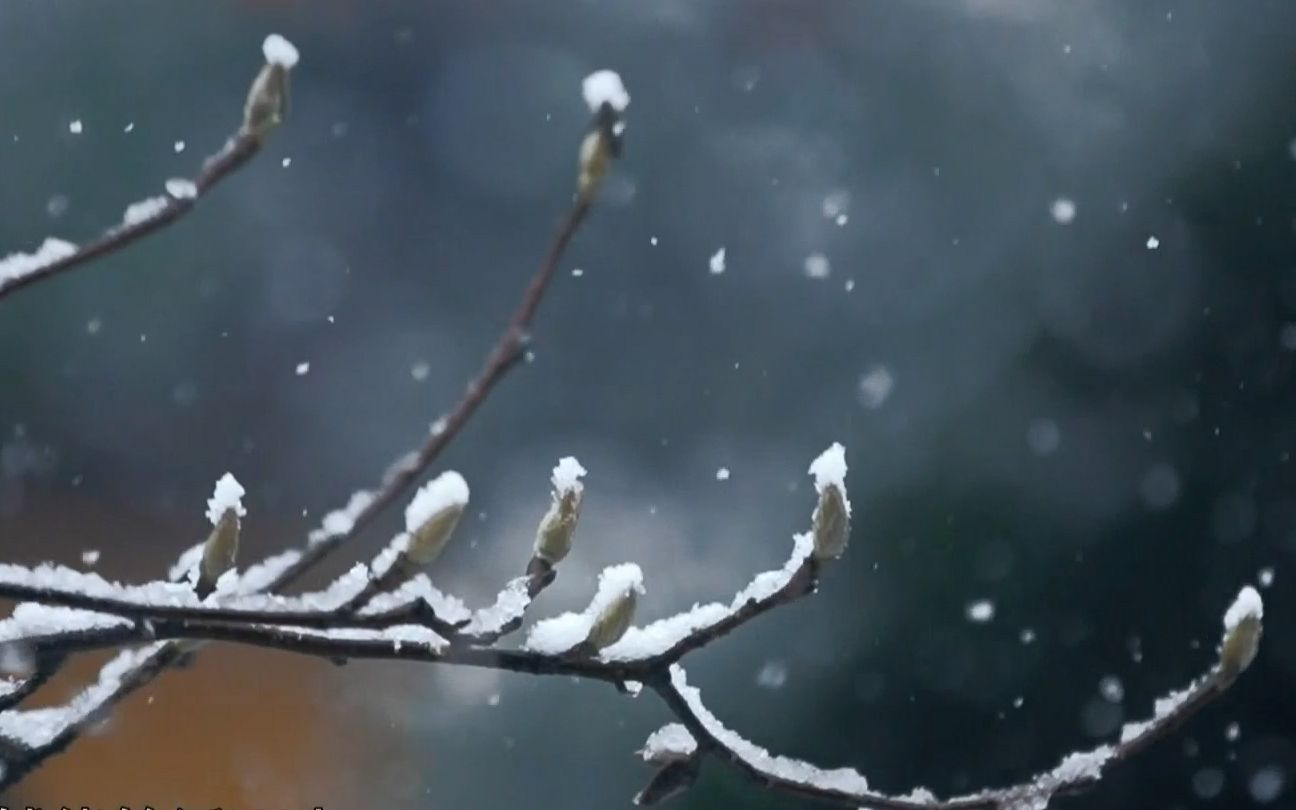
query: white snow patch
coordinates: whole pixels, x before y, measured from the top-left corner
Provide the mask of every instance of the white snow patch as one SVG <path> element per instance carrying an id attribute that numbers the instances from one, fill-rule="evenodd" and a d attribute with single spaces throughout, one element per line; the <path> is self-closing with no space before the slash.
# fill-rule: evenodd
<path id="1" fill-rule="evenodd" d="M 207 517 L 214 527 L 226 510 L 232 509 L 238 517 L 246 516 L 246 510 L 243 505 L 241 499 L 245 493 L 244 489 L 230 472 L 226 472 L 216 483 L 212 497 L 208 501 Z"/>
<path id="2" fill-rule="evenodd" d="M 160 195 L 135 202 L 126 209 L 123 216 L 123 225 L 129 227 L 154 218 L 160 213 L 167 208 L 170 202 L 170 197 Z"/>
<path id="3" fill-rule="evenodd" d="M 304 361 L 297 364 L 295 368 L 295 372 L 297 376 L 304 376 L 310 371 L 310 362 Z"/>
<path id="4" fill-rule="evenodd" d="M 69 726 L 84 721 L 100 709 L 118 690 L 124 677 L 138 667 L 146 664 L 153 656 L 167 646 L 166 642 L 161 642 L 120 653 L 101 668 L 97 680 L 65 704 L 55 707 L 31 710 L 11 710 L 0 714 L 0 735 L 32 748 L 48 745 Z"/>
<path id="5" fill-rule="evenodd" d="M 21 277 L 52 263 L 74 254 L 77 249 L 75 244 L 56 238 L 46 238 L 39 248 L 31 253 L 13 253 L 0 260 L 0 283 Z"/>
<path id="6" fill-rule="evenodd" d="M 469 489 L 466 482 L 460 474 L 454 471 L 446 471 L 419 489 L 405 510 L 405 523 L 407 532 L 414 532 L 436 515 L 446 509 L 454 506 L 463 507 L 469 502 Z"/>
<path id="7" fill-rule="evenodd" d="M 719 467 L 715 473 L 715 479 L 718 481 L 727 481 L 730 477 L 730 470 L 726 467 Z"/>
<path id="8" fill-rule="evenodd" d="M 353 530 L 356 519 L 372 504 L 375 497 L 374 492 L 367 490 L 358 490 L 351 495 L 346 506 L 329 512 L 324 517 L 319 528 L 312 530 L 308 536 L 308 544 L 312 546 L 349 534 Z"/>
<path id="9" fill-rule="evenodd" d="M 1160 240 L 1154 235 L 1148 237 L 1146 244 L 1146 248 L 1149 250 L 1155 250 L 1159 248 L 1160 244 Z"/>
<path id="10" fill-rule="evenodd" d="M 626 90 L 619 74 L 614 71 L 605 69 L 589 74 L 582 82 L 582 92 L 585 100 L 591 112 L 596 112 L 604 102 L 609 103 L 616 112 L 623 112 L 630 102 L 630 97 Z"/>
<path id="11" fill-rule="evenodd" d="M 851 516 L 851 506 L 845 486 L 847 467 L 844 446 L 839 442 L 834 442 L 831 446 L 821 453 L 810 465 L 808 472 L 814 479 L 814 485 L 817 493 L 822 495 L 826 488 L 833 487 L 839 490 L 847 517 Z"/>
<path id="12" fill-rule="evenodd" d="M 293 68 L 299 60 L 299 53 L 297 49 L 291 42 L 281 35 L 276 33 L 268 35 L 263 43 L 262 50 L 267 63 L 281 66 L 288 69 Z"/>
<path id="13" fill-rule="evenodd" d="M 639 753 L 644 761 L 656 764 L 661 764 L 688 759 L 697 751 L 697 743 L 685 726 L 679 723 L 670 723 L 651 733 Z"/>
<path id="14" fill-rule="evenodd" d="M 567 493 L 579 493 L 583 491 L 583 484 L 580 479 L 588 473 L 575 457 L 569 456 L 560 459 L 552 472 L 551 480 L 555 493 L 561 496 Z"/>
<path id="15" fill-rule="evenodd" d="M 1246 618 L 1263 619 L 1263 602 L 1258 591 L 1253 587 L 1248 585 L 1241 590 L 1235 600 L 1226 612 L 1224 618 L 1224 626 L 1227 631 L 1232 631 Z"/>
<path id="16" fill-rule="evenodd" d="M 1056 223 L 1065 225 L 1070 223 L 1074 220 L 1077 211 L 1075 202 L 1070 199 L 1063 197 L 1059 197 L 1052 202 L 1050 206 L 1050 214 Z"/>
<path id="17" fill-rule="evenodd" d="M 714 275 L 718 275 L 724 273 L 726 269 L 726 247 L 721 247 L 709 258 L 709 272 Z"/>

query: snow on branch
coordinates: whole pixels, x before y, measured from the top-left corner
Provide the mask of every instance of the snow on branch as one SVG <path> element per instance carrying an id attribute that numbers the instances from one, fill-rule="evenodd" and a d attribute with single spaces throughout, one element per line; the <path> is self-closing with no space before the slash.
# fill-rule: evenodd
<path id="1" fill-rule="evenodd" d="M 642 570 L 633 562 L 604 569 L 588 608 L 537 622 L 519 647 L 503 647 L 571 551 L 585 491 L 585 470 L 575 458 L 563 457 L 553 471 L 550 501 L 538 525 L 524 574 L 505 583 L 491 604 L 475 610 L 433 585 L 428 573 L 450 539 L 468 502 L 468 484 L 455 472 L 444 472 L 417 491 L 405 509 L 406 527 L 369 566 L 358 563 L 322 590 L 291 597 L 278 593 L 352 540 L 428 472 L 502 379 L 523 358 L 538 309 L 569 244 L 591 209 L 599 186 L 622 147 L 629 96 L 616 72 L 602 70 L 587 77 L 580 88 L 593 116 L 577 154 L 576 195 L 548 250 L 476 376 L 416 446 L 396 459 L 373 489 L 359 489 L 309 533 L 302 545 L 238 570 L 243 488 L 230 474 L 218 480 L 207 511 L 211 534 L 181 555 L 165 580 L 126 585 L 52 563 L 31 567 L 0 564 L 0 597 L 20 601 L 0 627 L 0 792 L 67 746 L 122 699 L 213 640 L 329 659 L 393 659 L 581 678 L 607 683 L 634 695 L 644 685 L 660 696 L 677 721 L 651 734 L 640 756 L 657 770 L 634 802 L 653 805 L 690 788 L 705 757 L 722 761 L 770 791 L 842 805 L 912 810 L 1040 810 L 1052 799 L 1094 786 L 1104 771 L 1164 737 L 1231 686 L 1257 655 L 1264 607 L 1255 589 L 1244 589 L 1226 615 L 1217 665 L 1186 688 L 1157 701 L 1149 720 L 1124 726 L 1118 741 L 1064 757 L 1056 768 L 1012 787 L 941 800 L 922 787 L 897 797 L 871 791 L 865 777 L 851 768 L 827 769 L 767 751 L 729 728 L 708 711 L 679 663 L 689 652 L 714 643 L 768 611 L 815 592 L 819 570 L 845 552 L 850 536 L 851 505 L 846 493 L 846 450 L 835 442 L 808 467 L 817 493 L 808 531 L 795 537 L 789 558 L 781 568 L 759 574 L 727 603 L 706 603 L 639 628 L 631 624 L 644 589 Z M 170 178 L 162 195 L 150 196 L 128 207 L 122 223 L 82 246 L 49 238 L 34 252 L 0 258 L 0 297 L 123 248 L 183 216 L 209 190 L 252 158 L 289 109 L 289 74 L 300 58 L 293 44 L 273 34 L 263 42 L 264 64 L 250 86 L 239 129 L 193 179 Z M 96 679 L 64 705 L 37 709 L 19 708 L 74 652 L 129 646 L 101 668 Z"/>
<path id="2" fill-rule="evenodd" d="M 281 120 L 287 99 L 288 71 L 296 61 L 296 50 L 282 37 L 271 35 L 265 45 L 266 65 L 253 82 L 242 125 L 220 150 L 206 159 L 194 179 L 172 178 L 165 182 L 166 194 L 152 196 L 131 204 L 125 210 L 121 223 L 108 229 L 99 237 L 80 246 L 58 239 L 48 238 L 35 253 L 14 254 L 0 260 L 0 299 L 29 285 L 49 278 L 120 250 L 176 221 L 192 210 L 197 201 L 217 184 L 247 163 L 259 150 L 266 135 Z"/>

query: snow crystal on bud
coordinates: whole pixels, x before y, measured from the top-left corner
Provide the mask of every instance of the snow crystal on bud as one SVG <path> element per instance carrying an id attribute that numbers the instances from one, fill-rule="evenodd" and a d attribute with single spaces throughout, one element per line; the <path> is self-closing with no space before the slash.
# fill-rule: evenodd
<path id="1" fill-rule="evenodd" d="M 1261 597 L 1255 588 L 1248 585 L 1242 589 L 1224 616 L 1224 625 L 1226 630 L 1232 631 L 1244 620 L 1248 618 L 1263 619 L 1263 603 Z"/>
<path id="2" fill-rule="evenodd" d="M 569 492 L 580 493 L 583 489 L 583 484 L 580 480 L 587 472 L 575 457 L 569 456 L 562 458 L 554 468 L 551 479 L 555 492 L 560 496 Z"/>
<path id="3" fill-rule="evenodd" d="M 272 34 L 267 36 L 263 44 L 263 53 L 268 63 L 290 69 L 295 66 L 299 58 L 299 54 L 295 46 L 280 34 Z"/>
<path id="4" fill-rule="evenodd" d="M 240 499 L 246 492 L 232 474 L 227 472 L 216 483 L 213 495 L 208 501 L 207 517 L 215 527 L 226 510 L 233 509 L 238 517 L 246 516 L 246 511 Z"/>
<path id="5" fill-rule="evenodd" d="M 588 75 L 583 81 L 582 88 L 584 99 L 592 112 L 596 112 L 604 102 L 609 104 L 618 112 L 624 111 L 630 102 L 630 97 L 626 90 L 618 73 L 611 70 L 601 70 Z"/>
<path id="6" fill-rule="evenodd" d="M 647 739 L 643 748 L 638 752 L 644 761 L 656 764 L 663 764 L 689 758 L 696 752 L 697 745 L 695 739 L 681 723 L 670 723 L 653 732 Z"/>
<path id="7" fill-rule="evenodd" d="M 831 446 L 818 456 L 811 464 L 808 471 L 814 478 L 816 491 L 821 494 L 829 486 L 835 486 L 845 492 L 845 479 L 847 471 L 844 446 L 840 443 L 835 441 Z M 850 512 L 850 505 L 848 499 L 845 504 L 848 517 Z"/>
<path id="8" fill-rule="evenodd" d="M 197 196 L 197 187 L 192 181 L 184 178 L 171 178 L 166 181 L 165 187 L 169 195 L 177 199 L 190 199 Z"/>
<path id="9" fill-rule="evenodd" d="M 467 483 L 460 474 L 454 471 L 447 471 L 426 484 L 419 490 L 406 508 L 405 517 L 407 531 L 413 533 L 439 513 L 448 508 L 466 506 L 469 499 L 469 489 Z"/>

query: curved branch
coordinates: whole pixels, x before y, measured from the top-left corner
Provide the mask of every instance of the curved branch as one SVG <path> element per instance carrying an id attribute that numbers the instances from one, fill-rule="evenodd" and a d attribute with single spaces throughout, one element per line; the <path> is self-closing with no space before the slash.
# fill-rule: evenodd
<path id="1" fill-rule="evenodd" d="M 1056 768 L 1013 786 L 943 799 L 920 787 L 905 795 L 889 795 L 868 789 L 866 777 L 851 769 L 824 770 L 803 761 L 773 755 L 725 727 L 703 704 L 699 690 L 689 685 L 683 668 L 671 663 L 668 674 L 657 673 L 645 683 L 659 695 L 690 734 L 699 756 L 710 756 L 730 766 L 750 780 L 774 792 L 845 807 L 867 807 L 882 810 L 1000 810 L 1004 808 L 1045 807 L 1052 798 L 1079 794 L 1094 788 L 1108 769 L 1124 762 L 1163 739 L 1221 695 L 1234 682 L 1224 665 L 1218 664 L 1187 688 L 1158 700 L 1152 718 L 1143 722 L 1126 724 L 1117 743 L 1067 755 Z"/>
<path id="2" fill-rule="evenodd" d="M 170 193 L 159 199 L 158 207 L 147 216 L 110 229 L 98 238 L 75 249 L 7 276 L 0 274 L 0 299 L 28 286 L 51 278 L 123 249 L 137 241 L 172 224 L 193 210 L 198 200 L 222 180 L 235 172 L 253 158 L 261 148 L 261 138 L 241 129 L 227 141 L 221 150 L 207 158 L 198 174 L 180 194 Z"/>

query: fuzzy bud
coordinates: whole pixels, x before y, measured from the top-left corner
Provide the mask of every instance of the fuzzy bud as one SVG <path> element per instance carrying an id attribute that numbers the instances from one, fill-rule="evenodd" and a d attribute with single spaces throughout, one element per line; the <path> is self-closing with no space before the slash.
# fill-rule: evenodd
<path id="1" fill-rule="evenodd" d="M 420 566 L 428 566 L 438 558 L 456 527 L 468 503 L 469 492 L 465 480 L 456 472 L 448 471 L 422 487 L 406 509 L 406 528 L 409 538 L 405 553 L 409 560 Z"/>
<path id="2" fill-rule="evenodd" d="M 553 489 L 551 505 L 541 521 L 537 531 L 533 555 L 552 567 L 566 557 L 570 550 L 583 499 L 583 485 L 579 479 L 587 472 L 574 457 L 564 457 L 553 471 Z"/>
<path id="3" fill-rule="evenodd" d="M 835 487 L 828 487 L 821 494 L 812 518 L 812 525 L 815 560 L 825 560 L 840 557 L 847 545 L 850 531 L 848 514 L 841 491 Z"/>
<path id="4" fill-rule="evenodd" d="M 263 47 L 266 63 L 251 84 L 245 106 L 243 132 L 261 140 L 280 123 L 286 114 L 289 98 L 289 72 L 298 60 L 298 53 L 295 47 L 280 35 L 273 34 L 266 38 Z"/>
<path id="5" fill-rule="evenodd" d="M 847 469 L 844 447 L 835 442 L 810 465 L 809 472 L 813 477 L 819 497 L 812 518 L 813 551 L 815 559 L 821 561 L 839 557 L 844 551 L 849 540 L 851 507 L 845 491 L 845 477 Z"/>
<path id="6" fill-rule="evenodd" d="M 1252 663 L 1257 654 L 1262 631 L 1263 604 L 1258 592 L 1248 585 L 1240 593 L 1224 617 L 1225 632 L 1220 650 L 1220 665 L 1223 676 L 1231 680 L 1236 677 Z"/>
<path id="7" fill-rule="evenodd" d="M 625 124 L 621 117 L 630 100 L 619 75 L 612 70 L 600 70 L 586 77 L 582 85 L 582 92 L 586 102 L 594 116 L 590 130 L 580 146 L 578 188 L 582 197 L 589 197 L 596 190 L 612 161 L 620 155 Z"/>
<path id="8" fill-rule="evenodd" d="M 221 576 L 234 567 L 238 548 L 240 532 L 240 520 L 235 510 L 231 508 L 223 511 L 205 542 L 195 590 L 200 598 L 204 598 L 212 592 Z"/>
<path id="9" fill-rule="evenodd" d="M 637 601 L 637 589 L 629 588 L 612 600 L 595 620 L 585 640 L 585 646 L 596 653 L 616 643 L 631 626 Z"/>

